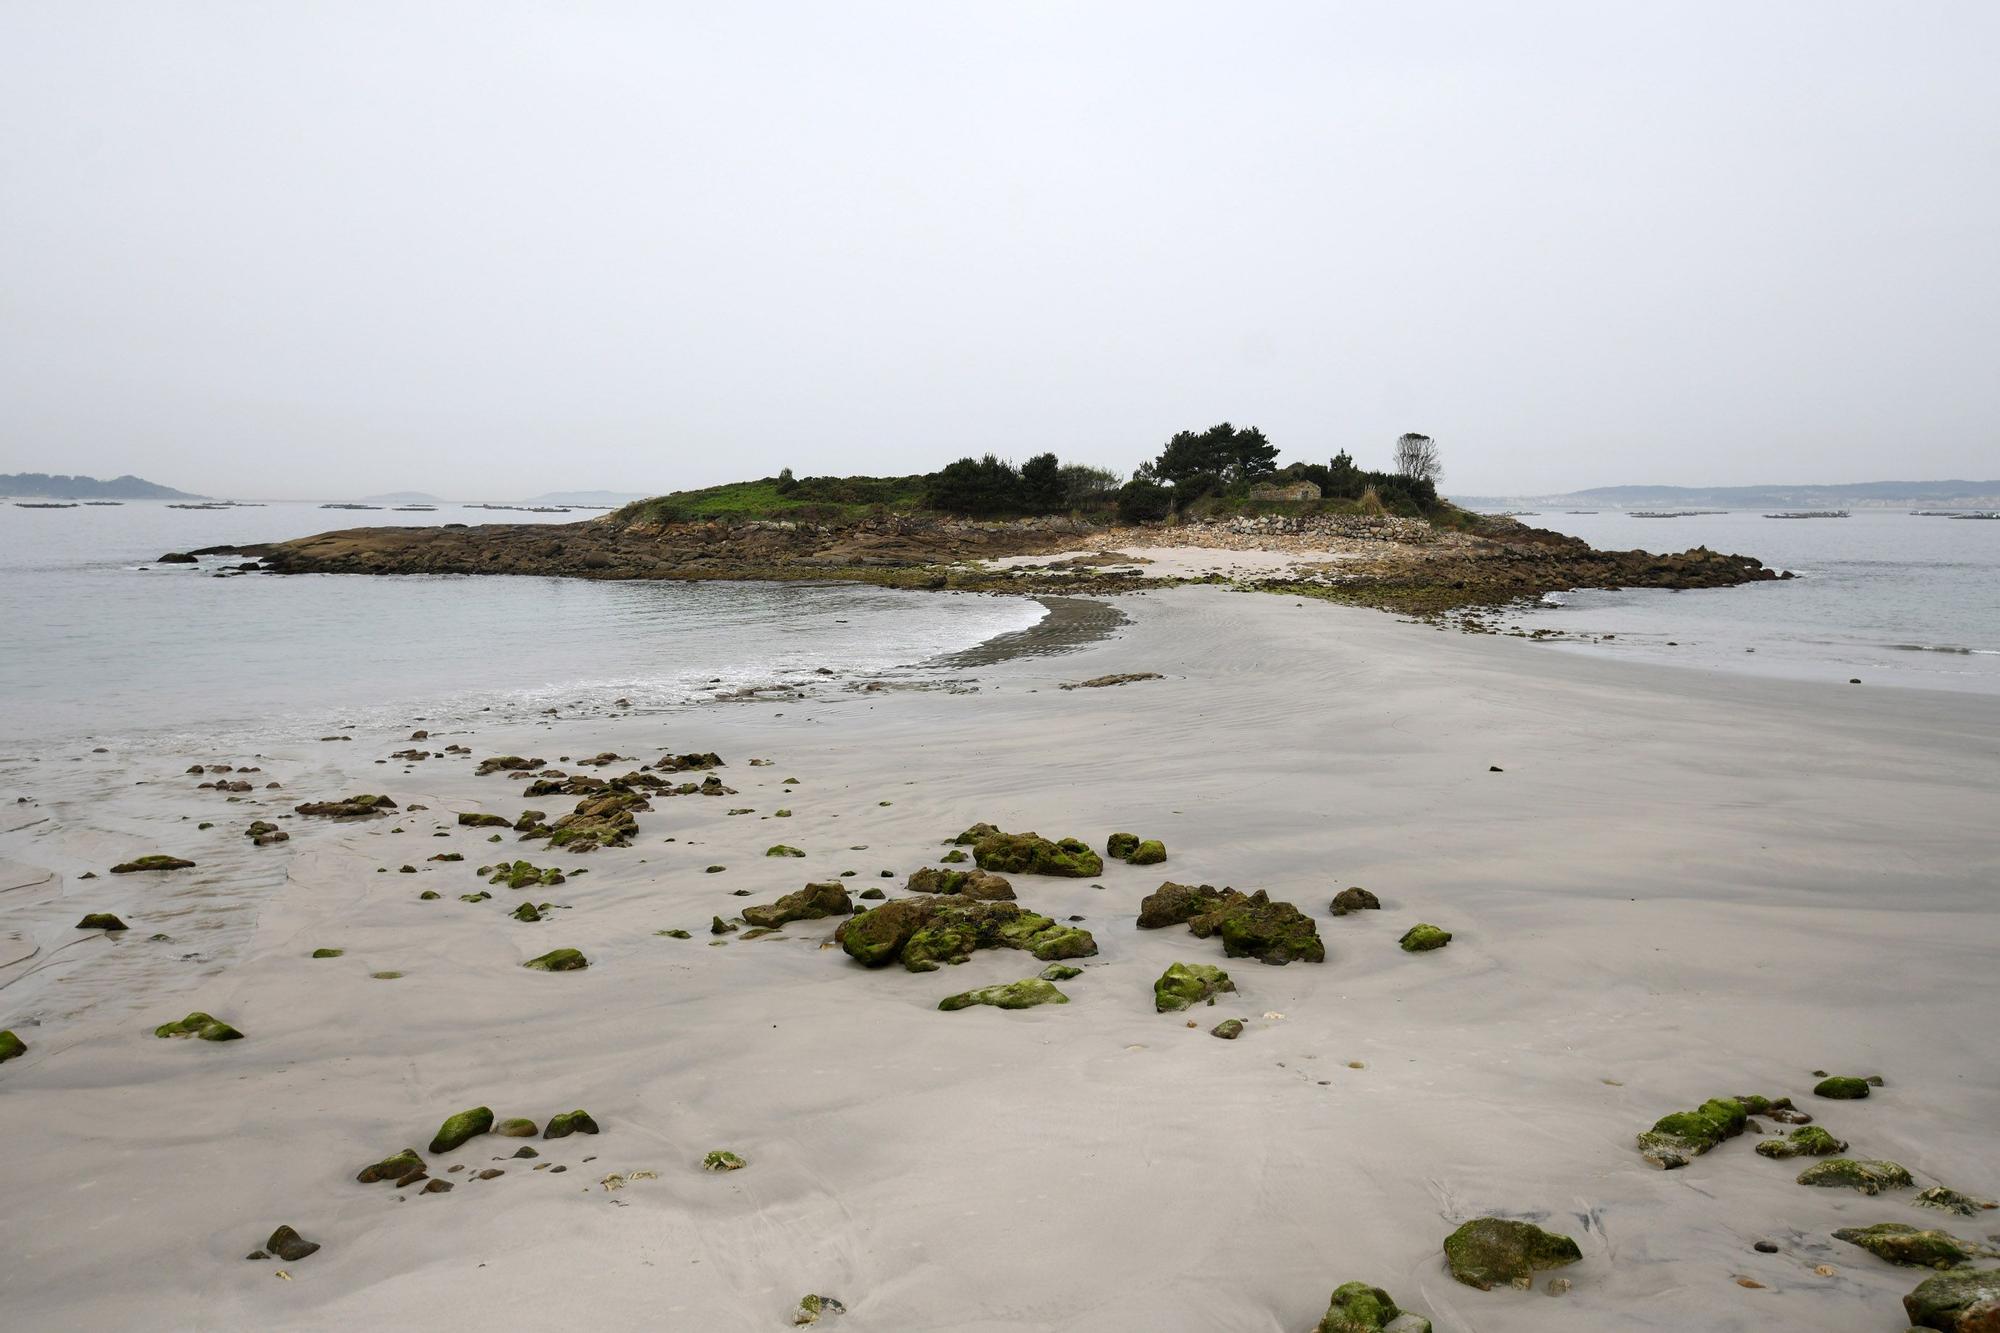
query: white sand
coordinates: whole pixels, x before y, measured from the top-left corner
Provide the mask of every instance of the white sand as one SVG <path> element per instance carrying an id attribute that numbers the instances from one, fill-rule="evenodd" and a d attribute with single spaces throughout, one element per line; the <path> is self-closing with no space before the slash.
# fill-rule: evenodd
<path id="1" fill-rule="evenodd" d="M 979 694 L 887 693 L 446 735 L 483 755 L 720 750 L 741 797 L 660 799 L 633 849 L 529 858 L 592 871 L 539 897 L 574 906 L 537 926 L 506 918 L 516 893 L 468 906 L 484 831 L 428 835 L 453 810 L 565 809 L 458 761 L 376 767 L 402 735 L 269 751 L 284 802 L 226 804 L 178 773 L 193 758 L 53 755 L 0 767 L 0 925 L 44 951 L 0 971 L 0 1016 L 32 1049 L 0 1070 L 0 1307 L 10 1328 L 781 1328 L 803 1292 L 838 1295 L 847 1330 L 1310 1330 L 1338 1282 L 1368 1279 L 1447 1330 L 1894 1330 L 1920 1277 L 1828 1239 L 1833 1227 L 1896 1220 L 1983 1236 L 2000 1213 L 1969 1220 L 1791 1182 L 1800 1164 L 1761 1160 L 1741 1140 L 1672 1174 L 1645 1167 L 1630 1138 L 1660 1115 L 1729 1092 L 1791 1093 L 1863 1154 L 1986 1197 L 1997 1195 L 2000 705 L 1991 699 L 1731 678 L 1552 654 L 1517 640 L 1446 635 L 1369 612 L 1194 587 L 1126 599 L 1136 623 L 1086 652 L 983 669 Z M 707 918 L 849 868 L 890 889 L 978 819 L 1101 843 L 1114 828 L 1165 839 L 1170 862 L 1081 881 L 1015 877 L 1026 905 L 1085 918 L 1101 946 L 1061 1008 L 936 1012 L 940 995 L 1033 974 L 1026 954 L 987 951 L 946 972 L 866 971 L 822 944 L 830 921 L 709 948 Z M 1137 900 L 1163 878 L 1267 888 L 1321 918 L 1327 965 L 1227 963 L 1241 994 L 1196 1018 L 1152 1013 L 1150 983 L 1171 960 L 1225 962 L 1216 942 L 1132 926 Z M 533 1145 L 571 1169 L 463 1182 L 518 1141 L 482 1139 L 431 1164 L 457 1191 L 431 1198 L 353 1182 L 358 1167 L 430 1137 L 444 1114 L 484 1102 L 506 1117 L 588 1107 L 605 1133 Z M 1444 1273 L 1438 1243 L 1459 1221 L 1488 1212 L 1542 1218 L 1583 1245 L 1570 1295 L 1474 1290 Z M 241 825 L 294 801 L 383 788 L 431 814 L 346 828 L 293 819 L 288 847 L 250 849 Z M 199 1006 L 249 1034 L 231 1045 L 156 1041 L 150 1027 Z M 116 856 L 159 850 L 192 856 L 197 871 L 78 881 Z M 1865 1103 L 1814 1102 L 1813 1068 L 1887 1077 Z M 282 1222 L 326 1247 L 297 1264 L 243 1261 Z M 83 910 L 118 911 L 135 929 L 64 949 Z M 516 964 L 560 944 L 587 951 L 588 972 L 543 976 Z M 1441 953 L 1405 956 L 1394 939 L 1420 918 L 1457 932 Z M 1353 883 L 1380 893 L 1384 912 L 1327 919 L 1329 894 Z M 1064 693 L 1056 681 L 1149 669 L 1167 680 Z M 748 1170 L 707 1176 L 696 1163 L 719 1146 L 743 1153 Z M 1205 1032 L 1227 1015 L 1249 1020 L 1234 1044 Z M 759 856 L 778 840 L 808 849 L 804 861 Z M 600 1175 L 658 1170 L 612 1193 Z"/>

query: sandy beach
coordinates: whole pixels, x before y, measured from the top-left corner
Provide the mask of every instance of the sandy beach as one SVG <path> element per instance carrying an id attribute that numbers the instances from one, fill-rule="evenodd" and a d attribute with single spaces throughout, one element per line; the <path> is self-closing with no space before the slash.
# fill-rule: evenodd
<path id="1" fill-rule="evenodd" d="M 806 1292 L 846 1304 L 824 1327 L 864 1331 L 1311 1330 L 1339 1283 L 1366 1280 L 1447 1332 L 1878 1330 L 1906 1327 L 1900 1298 L 1925 1276 L 1831 1239 L 1833 1229 L 1891 1220 L 1985 1238 L 2000 1222 L 1912 1208 L 1910 1193 L 1806 1188 L 1740 1138 L 1674 1172 L 1651 1169 L 1632 1142 L 1660 1116 L 1727 1094 L 1789 1095 L 1862 1156 L 1987 1199 L 2000 1195 L 2000 1041 L 1991 1016 L 2000 934 L 2000 702 L 1984 696 L 1774 681 L 1564 655 L 1508 638 L 1447 634 L 1363 609 L 1188 586 L 1115 598 L 1128 623 L 1080 650 L 967 667 L 971 691 L 818 687 L 813 697 L 514 722 L 410 742 L 411 728 L 226 753 L 15 752 L 0 760 L 0 1019 L 29 1049 L 0 1067 L 7 1206 L 0 1216 L 0 1309 L 14 1328 L 784 1328 Z M 1010 875 L 1023 905 L 1095 935 L 1061 1006 L 939 1012 L 944 995 L 1035 975 L 1041 963 L 1001 948 L 933 973 L 864 968 L 830 943 L 837 920 L 800 921 L 759 939 L 709 935 L 709 922 L 820 880 L 891 895 L 975 821 L 1102 845 L 1114 830 L 1164 841 L 1167 862 L 1079 879 Z M 717 751 L 735 796 L 655 799 L 632 846 L 575 854 L 456 823 L 456 814 L 569 809 L 474 761 L 513 753 L 604 776 L 685 751 Z M 1165 881 L 1267 890 L 1316 918 L 1327 961 L 1267 967 L 1179 929 L 1138 930 L 1138 901 Z M 1568 1294 L 1465 1287 L 1445 1272 L 1439 1243 L 1466 1219 L 1527 1218 L 1578 1241 Z M 553 1140 L 482 1137 L 443 1155 L 425 1151 L 445 1116 L 475 1106 L 536 1120 L 584 1107 L 602 1132 Z M 1238 991 L 1189 1014 L 1155 1013 L 1151 983 L 1174 961 L 1225 965 Z M 452 1193 L 356 1182 L 358 1169 L 414 1146 Z M 297 802 L 386 791 L 398 813 L 355 823 L 288 817 Z M 526 895 L 474 875 L 504 853 L 572 873 Z M 162 1041 L 152 1030 L 197 1009 L 235 1025 L 243 1041 Z M 299 1262 L 243 1259 L 284 1223 L 323 1247 Z M 1814 1099 L 1815 1070 L 1883 1078 L 1866 1101 Z M 256 767 L 240 799 L 198 789 L 191 763 Z M 1420 920 L 1454 932 L 1443 950 L 1405 954 L 1396 939 Z M 1378 893 L 1383 910 L 1330 917 L 1330 896 L 1354 884 Z M 587 970 L 541 974 L 519 964 L 562 946 L 584 951 Z M 194 869 L 109 876 L 112 863 L 161 852 Z M 83 912 L 116 912 L 129 932 L 77 932 Z M 508 916 L 524 896 L 565 906 L 532 924 Z M 254 848 L 242 829 L 261 817 L 292 837 Z M 1161 674 L 1112 688 L 1056 688 L 1111 673 Z M 634 759 L 602 770 L 558 761 L 605 751 Z M 703 1172 L 714 1149 L 740 1153 L 745 1170 Z M 470 754 L 381 764 L 408 746 Z"/>

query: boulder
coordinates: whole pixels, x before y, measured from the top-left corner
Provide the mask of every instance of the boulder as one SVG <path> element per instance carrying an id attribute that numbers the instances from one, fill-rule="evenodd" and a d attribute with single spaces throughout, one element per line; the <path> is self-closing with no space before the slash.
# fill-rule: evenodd
<path id="1" fill-rule="evenodd" d="M 600 1131 L 597 1123 L 586 1110 L 578 1109 L 551 1116 L 542 1136 L 545 1140 L 562 1138 L 577 1134 L 597 1135 Z"/>
<path id="2" fill-rule="evenodd" d="M 329 801 L 303 803 L 295 807 L 295 813 L 308 816 L 349 819 L 377 816 L 399 808 L 396 802 L 386 795 L 362 794 Z"/>
<path id="3" fill-rule="evenodd" d="M 305 1240 L 295 1229 L 288 1225 L 281 1225 L 271 1235 L 264 1247 L 272 1255 L 282 1260 L 293 1262 L 304 1259 L 322 1248 L 318 1243 Z"/>
<path id="4" fill-rule="evenodd" d="M 1127 863 L 1136 866 L 1146 866 L 1162 863 L 1168 858 L 1162 841 L 1152 839 L 1141 841 L 1125 859 Z"/>
<path id="5" fill-rule="evenodd" d="M 509 864 L 502 864 L 492 869 L 488 877 L 488 883 L 503 884 L 510 889 L 518 890 L 536 886 L 556 886 L 567 882 L 560 868 L 539 868 L 525 860 L 517 860 Z"/>
<path id="6" fill-rule="evenodd" d="M 1185 923 L 1215 905 L 1222 897 L 1222 892 L 1209 885 L 1193 886 L 1164 881 L 1157 890 L 1141 899 L 1137 925 L 1143 929 L 1154 929 Z"/>
<path id="7" fill-rule="evenodd" d="M 489 757 L 479 762 L 475 770 L 476 775 L 486 775 L 496 772 L 526 772 L 545 767 L 546 760 L 538 758 L 527 758 L 513 755 Z"/>
<path id="8" fill-rule="evenodd" d="M 605 846 L 628 846 L 637 832 L 636 811 L 650 811 L 652 807 L 641 793 L 614 791 L 581 799 L 572 812 L 557 819 L 554 824 L 529 830 L 524 836 L 548 838 L 552 846 L 561 846 L 573 852 L 584 852 Z"/>
<path id="9" fill-rule="evenodd" d="M 1797 1183 L 1809 1186 L 1832 1188 L 1853 1188 L 1871 1196 L 1883 1190 L 1910 1187 L 1914 1182 L 1909 1172 L 1896 1163 L 1873 1159 L 1832 1158 L 1807 1167 L 1797 1178 Z"/>
<path id="10" fill-rule="evenodd" d="M 116 914 L 104 913 L 91 913 L 85 915 L 77 924 L 76 929 L 85 930 L 100 930 L 110 932 L 122 932 L 130 929 Z"/>
<path id="11" fill-rule="evenodd" d="M 1013 901 L 1016 895 L 1010 881 L 999 875 L 978 869 L 964 871 L 925 867 L 913 873 L 906 886 L 911 892 L 955 894 L 982 901 Z"/>
<path id="12" fill-rule="evenodd" d="M 1068 997 L 1047 980 L 1035 977 L 963 992 L 942 999 L 937 1006 L 942 1011 L 954 1011 L 975 1006 L 989 1006 L 1010 1010 L 1023 1009 L 1044 1004 L 1068 1004 Z"/>
<path id="13" fill-rule="evenodd" d="M 1036 833 L 1008 834 L 996 829 L 972 843 L 975 864 L 981 869 L 1002 874 L 1027 873 L 1076 878 L 1098 875 L 1103 871 L 1103 859 L 1078 839 L 1068 837 L 1052 842 Z"/>
<path id="14" fill-rule="evenodd" d="M 1243 1021 L 1233 1018 L 1224 1020 L 1211 1029 L 1210 1035 L 1227 1040 L 1236 1040 L 1244 1030 Z"/>
<path id="15" fill-rule="evenodd" d="M 1179 1011 L 1205 1001 L 1211 1002 L 1216 994 L 1235 991 L 1236 987 L 1226 972 L 1212 965 L 1174 962 L 1154 984 L 1156 1012 L 1170 1012 Z"/>
<path id="16" fill-rule="evenodd" d="M 383 1181 L 401 1182 L 414 1176 L 419 1176 L 426 1171 L 426 1164 L 414 1148 L 406 1148 L 399 1153 L 363 1168 L 356 1176 L 358 1182 L 368 1184 Z"/>
<path id="17" fill-rule="evenodd" d="M 1082 969 L 1062 963 L 1052 963 L 1038 974 L 1041 979 L 1052 982 L 1072 979 L 1082 974 Z"/>
<path id="18" fill-rule="evenodd" d="M 1834 1156 L 1847 1151 L 1850 1144 L 1836 1138 L 1819 1126 L 1806 1126 L 1793 1130 L 1787 1137 L 1764 1140 L 1756 1145 L 1756 1154 L 1771 1158 L 1782 1159 L 1803 1155 L 1812 1156 Z"/>
<path id="19" fill-rule="evenodd" d="M 1107 841 L 1105 855 L 1111 859 L 1124 860 L 1139 846 L 1140 840 L 1137 836 L 1128 832 L 1114 832 Z"/>
<path id="20" fill-rule="evenodd" d="M 123 874 L 139 872 L 172 870 L 184 868 L 192 868 L 197 864 L 193 861 L 161 854 L 153 854 L 140 857 L 128 862 L 118 864 L 111 867 L 110 874 Z"/>
<path id="21" fill-rule="evenodd" d="M 1336 894 L 1332 900 L 1330 907 L 1331 914 L 1337 917 L 1363 910 L 1380 910 L 1381 903 L 1377 895 L 1366 889 L 1357 886 L 1345 889 Z"/>
<path id="22" fill-rule="evenodd" d="M 445 1120 L 429 1145 L 428 1151 L 433 1154 L 447 1153 L 454 1150 L 472 1138 L 490 1132 L 494 1123 L 494 1115 L 489 1107 L 480 1106 L 454 1114 Z"/>
<path id="23" fill-rule="evenodd" d="M 1908 1322 L 1918 1328 L 1937 1330 L 1941 1333 L 1991 1333 L 2000 1328 L 2000 1270 L 1961 1269 L 1928 1278 L 1902 1300 Z"/>
<path id="24" fill-rule="evenodd" d="M 313 959 L 329 959 L 344 956 L 344 949 L 333 947 L 321 947 L 313 950 L 310 956 Z"/>
<path id="25" fill-rule="evenodd" d="M 963 962 L 975 949 L 995 947 L 1020 948 L 1045 962 L 1095 954 L 1096 943 L 1088 931 L 1060 924 L 1008 902 L 981 902 L 954 895 L 893 899 L 851 917 L 837 929 L 835 938 L 850 956 L 870 967 L 900 961 L 911 971 L 930 971 L 943 964 Z"/>
<path id="26" fill-rule="evenodd" d="M 1741 1101 L 1731 1098 L 1713 1098 L 1694 1110 L 1671 1113 L 1660 1118 L 1650 1130 L 1640 1134 L 1637 1139 L 1638 1150 L 1650 1164 L 1663 1169 L 1675 1169 L 1686 1165 L 1692 1158 L 1704 1154 L 1721 1142 L 1744 1132 L 1748 1114 Z"/>
<path id="27" fill-rule="evenodd" d="M 1835 1076 L 1826 1078 L 1813 1088 L 1814 1095 L 1824 1098 L 1839 1100 L 1851 1100 L 1866 1099 L 1870 1094 L 1871 1088 L 1867 1080 L 1857 1077 Z"/>
<path id="28" fill-rule="evenodd" d="M 1268 965 L 1283 965 L 1293 961 L 1324 962 L 1325 952 L 1313 920 L 1287 902 L 1271 900 L 1263 889 L 1247 896 L 1227 888 L 1218 901 L 1188 921 L 1190 931 L 1199 938 L 1219 936 L 1228 957 L 1253 957 Z"/>
<path id="29" fill-rule="evenodd" d="M 466 827 L 485 827 L 510 828 L 514 822 L 501 815 L 472 812 L 459 812 L 456 817 L 458 825 Z"/>
<path id="30" fill-rule="evenodd" d="M 1859 1228 L 1843 1228 L 1832 1233 L 1835 1239 L 1855 1245 L 1888 1262 L 1905 1266 L 1948 1269 L 1965 1264 L 1985 1251 L 1982 1246 L 1970 1246 L 1944 1231 L 1918 1228 L 1901 1223 L 1887 1222 Z"/>
<path id="31" fill-rule="evenodd" d="M 1407 930 L 1399 940 L 1400 947 L 1407 952 L 1431 951 L 1447 946 L 1453 938 L 1452 933 L 1427 923 L 1419 923 Z"/>
<path id="32" fill-rule="evenodd" d="M 559 948 L 526 962 L 522 965 L 528 969 L 549 972 L 564 972 L 585 969 L 588 965 L 588 960 L 579 950 L 572 948 Z"/>
<path id="33" fill-rule="evenodd" d="M 25 1054 L 28 1048 L 25 1042 L 11 1030 L 0 1030 L 0 1062 L 15 1059 Z"/>
<path id="34" fill-rule="evenodd" d="M 539 1128 L 533 1120 L 522 1117 L 512 1117 L 497 1122 L 492 1131 L 496 1135 L 504 1137 L 533 1137 L 539 1132 Z"/>
<path id="35" fill-rule="evenodd" d="M 742 919 L 753 926 L 775 928 L 797 920 L 820 919 L 831 916 L 851 914 L 855 909 L 844 886 L 836 882 L 810 883 L 800 890 L 781 896 L 774 904 L 749 906 L 741 912 Z"/>
<path id="36" fill-rule="evenodd" d="M 1449 1270 L 1457 1281 L 1486 1291 L 1501 1283 L 1529 1289 L 1535 1271 L 1563 1267 L 1583 1258 L 1576 1241 L 1564 1234 L 1548 1232 L 1530 1223 L 1495 1217 L 1483 1217 L 1463 1224 L 1444 1241 L 1443 1248 Z"/>
<path id="37" fill-rule="evenodd" d="M 806 854 L 803 850 L 784 844 L 777 844 L 768 848 L 764 854 L 767 857 L 803 858 Z"/>
<path id="38" fill-rule="evenodd" d="M 1911 1202 L 1917 1206 L 1953 1213 L 1964 1216 L 1975 1216 L 1979 1211 L 1995 1209 L 1996 1205 L 1991 1201 L 1970 1196 L 1953 1189 L 1940 1185 L 1927 1188 L 1919 1192 Z"/>
<path id="39" fill-rule="evenodd" d="M 155 1030 L 156 1038 L 187 1038 L 191 1037 L 210 1042 L 224 1042 L 242 1039 L 243 1034 L 232 1026 L 200 1011 L 195 1011 L 178 1021 L 160 1025 Z"/>
<path id="40" fill-rule="evenodd" d="M 1431 1333 L 1431 1322 L 1419 1316 L 1403 1313 L 1385 1290 L 1360 1282 L 1348 1282 L 1333 1291 L 1327 1312 L 1316 1327 L 1316 1333 Z"/>

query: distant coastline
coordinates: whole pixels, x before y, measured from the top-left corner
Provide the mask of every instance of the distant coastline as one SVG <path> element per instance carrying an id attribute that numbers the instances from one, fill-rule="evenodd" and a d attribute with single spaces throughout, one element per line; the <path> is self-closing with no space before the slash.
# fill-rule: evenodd
<path id="1" fill-rule="evenodd" d="M 127 474 L 106 481 L 87 476 L 34 473 L 0 474 L 0 496 L 75 500 L 116 499 L 202 500 L 208 497 L 182 491 Z"/>
<path id="2" fill-rule="evenodd" d="M 1450 497 L 1458 504 L 1477 509 L 1529 504 L 1554 506 L 1712 508 L 1765 508 L 1828 509 L 1845 507 L 1892 508 L 1914 505 L 1951 509 L 1988 509 L 2000 507 L 2000 480 L 1941 479 L 1925 481 L 1881 481 L 1854 483 L 1808 483 L 1718 487 L 1651 485 L 1619 485 L 1555 493 Z"/>

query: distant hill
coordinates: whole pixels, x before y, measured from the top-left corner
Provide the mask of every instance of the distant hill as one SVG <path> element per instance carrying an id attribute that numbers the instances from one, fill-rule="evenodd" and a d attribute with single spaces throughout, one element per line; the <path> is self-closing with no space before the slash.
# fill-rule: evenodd
<path id="1" fill-rule="evenodd" d="M 400 491 L 388 493 L 365 496 L 355 503 L 398 505 L 433 505 L 445 503 L 442 499 L 431 494 L 411 491 Z"/>
<path id="2" fill-rule="evenodd" d="M 1892 507 L 1911 505 L 1982 508 L 2000 503 L 2000 480 L 1949 479 L 1930 481 L 1887 481 L 1833 484 L 1817 483 L 1724 487 L 1629 485 L 1591 488 L 1564 493 L 1539 495 L 1453 497 L 1457 503 L 1475 508 L 1505 506 L 1522 503 L 1551 506 L 1761 508 Z"/>
<path id="3" fill-rule="evenodd" d="M 17 474 L 0 474 L 0 495 L 67 499 L 121 499 L 195 500 L 208 498 L 153 483 L 128 474 L 110 480 L 55 474 L 21 473 Z"/>
<path id="4" fill-rule="evenodd" d="M 524 504 L 620 506 L 647 497 L 646 493 L 620 492 L 605 490 L 546 492 L 518 502 Z"/>

